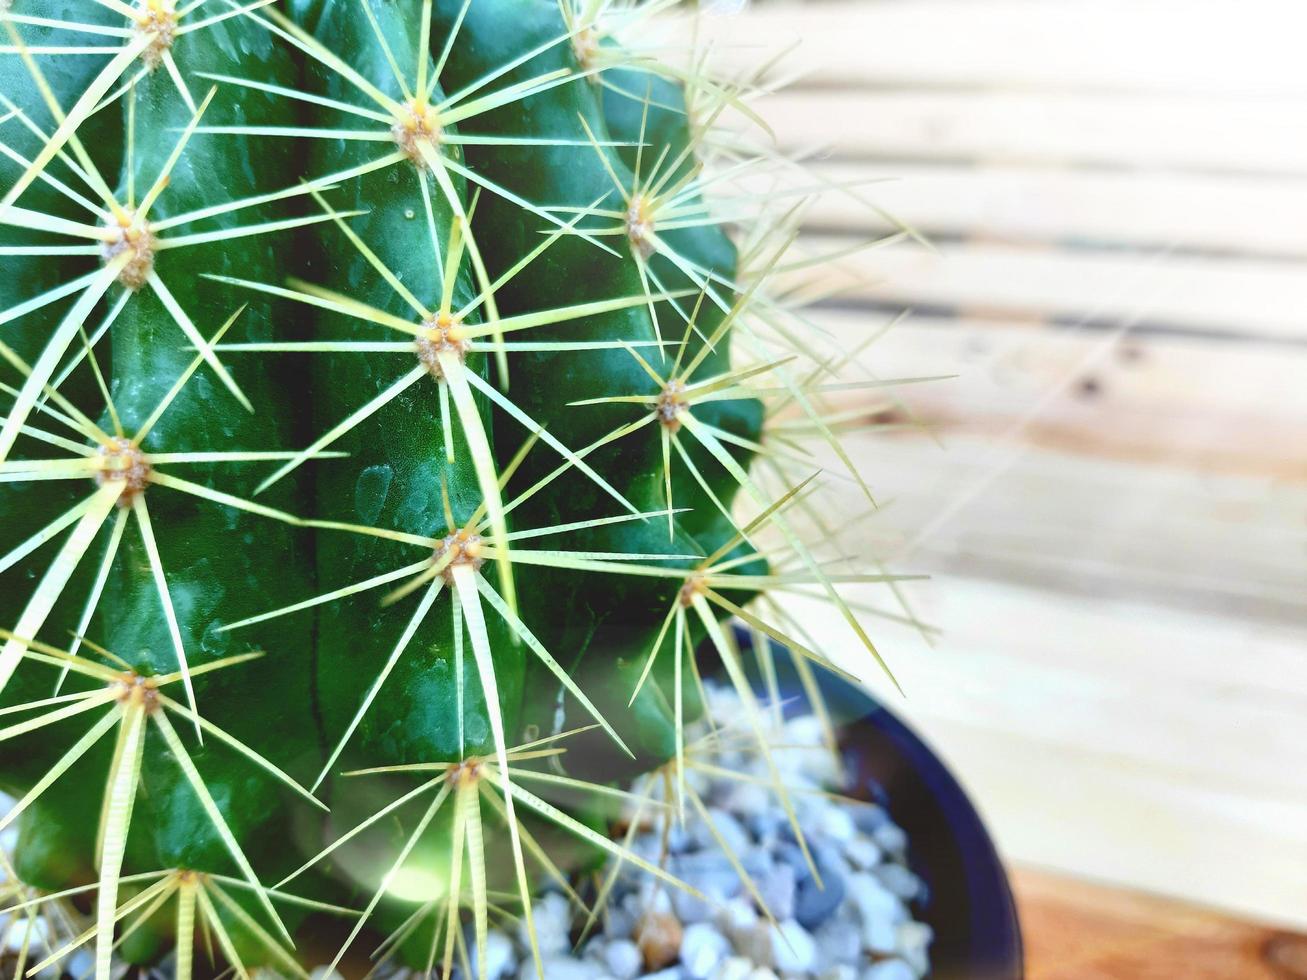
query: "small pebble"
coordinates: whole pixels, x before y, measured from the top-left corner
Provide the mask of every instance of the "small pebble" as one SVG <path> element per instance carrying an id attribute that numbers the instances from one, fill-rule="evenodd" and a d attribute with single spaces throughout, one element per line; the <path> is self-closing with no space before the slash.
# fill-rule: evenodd
<path id="1" fill-rule="evenodd" d="M 682 924 L 671 914 L 666 912 L 650 911 L 644 915 L 637 924 L 634 937 L 643 958 L 645 969 L 649 971 L 658 971 L 674 962 L 678 956 L 683 936 Z"/>
<path id="2" fill-rule="evenodd" d="M 746 819 L 750 831 L 757 840 L 766 843 L 773 841 L 781 828 L 786 822 L 785 815 L 767 804 L 763 810 L 751 814 Z"/>
<path id="3" fill-rule="evenodd" d="M 890 821 L 889 816 L 885 809 L 877 804 L 862 804 L 852 807 L 852 815 L 855 825 L 860 832 L 867 834 L 873 834 L 877 829 Z"/>
<path id="4" fill-rule="evenodd" d="M 789 865 L 795 872 L 796 882 L 801 882 L 811 877 L 811 869 L 807 859 L 798 845 L 792 841 L 784 840 L 777 844 L 775 853 L 778 860 Z"/>
<path id="5" fill-rule="evenodd" d="M 895 855 L 901 856 L 906 854 L 908 843 L 906 833 L 894 823 L 885 823 L 872 832 L 874 838 L 881 848 Z"/>
<path id="6" fill-rule="evenodd" d="M 929 964 L 928 947 L 934 937 L 933 930 L 927 924 L 913 921 L 908 921 L 899 924 L 897 928 L 897 945 L 900 956 L 911 966 L 918 975 L 924 975 L 929 972 Z"/>
<path id="7" fill-rule="evenodd" d="M 691 837 L 705 850 L 717 851 L 724 846 L 736 855 L 742 854 L 753 846 L 748 832 L 733 815 L 717 807 L 707 809 L 712 823 L 712 829 L 703 821 L 696 821 L 690 832 Z M 721 838 L 720 845 L 712 830 Z"/>
<path id="8" fill-rule="evenodd" d="M 708 920 L 713 915 L 713 905 L 705 898 L 701 898 L 679 889 L 678 888 L 672 898 L 674 912 L 679 920 L 686 925 Z"/>
<path id="9" fill-rule="evenodd" d="M 712 925 L 705 923 L 698 923 L 688 927 L 685 931 L 680 948 L 680 963 L 682 969 L 688 977 L 700 980 L 711 977 L 719 964 L 732 953 L 730 942 Z"/>
<path id="10" fill-rule="evenodd" d="M 841 904 L 845 900 L 846 886 L 844 877 L 832 869 L 818 867 L 822 874 L 821 885 L 810 876 L 799 885 L 795 899 L 794 918 L 807 929 L 814 929 L 820 926 Z"/>
<path id="11" fill-rule="evenodd" d="M 895 926 L 886 920 L 877 918 L 869 920 L 863 923 L 861 930 L 862 946 L 868 951 L 877 955 L 890 955 L 898 951 L 897 934 Z"/>
<path id="12" fill-rule="evenodd" d="M 764 921 L 760 921 L 751 928 L 738 932 L 733 936 L 736 951 L 759 966 L 772 966 L 773 960 L 772 935 L 774 931 L 770 924 Z"/>
<path id="13" fill-rule="evenodd" d="M 615 903 L 610 903 L 607 913 L 604 926 L 606 935 L 616 937 L 625 938 L 633 936 L 637 915 L 623 906 Z M 677 889 L 678 895 L 686 894 Z"/>
<path id="14" fill-rule="evenodd" d="M 890 959 L 876 963 L 866 968 L 863 972 L 860 980 L 917 980 L 917 976 L 910 966 L 902 960 Z"/>
<path id="15" fill-rule="evenodd" d="M 851 899 L 864 922 L 876 919 L 883 919 L 895 924 L 908 920 L 907 911 L 901 900 L 882 885 L 878 879 L 867 873 L 860 873 L 849 877 L 847 884 Z"/>
<path id="16" fill-rule="evenodd" d="M 815 966 L 817 955 L 817 947 L 812 935 L 795 920 L 789 919 L 780 923 L 779 929 L 772 927 L 772 958 L 774 966 L 783 973 L 802 973 L 810 970 Z"/>
<path id="17" fill-rule="evenodd" d="M 837 965 L 858 963 L 863 959 L 858 924 L 851 915 L 838 914 L 828 919 L 814 934 L 819 950 L 819 962 L 831 968 Z"/>
<path id="18" fill-rule="evenodd" d="M 783 734 L 784 744 L 816 747 L 823 745 L 824 731 L 821 720 L 816 714 L 807 714 L 794 717 L 785 722 Z"/>
<path id="19" fill-rule="evenodd" d="M 33 949 L 44 949 L 46 940 L 49 935 L 49 922 L 44 916 L 23 920 L 11 927 L 5 929 L 6 935 L 6 947 L 13 952 L 19 952 L 26 942 Z M 9 923 L 0 921 L 0 927 L 8 927 Z"/>
<path id="20" fill-rule="evenodd" d="M 566 898 L 557 892 L 549 892 L 533 902 L 532 913 L 538 944 L 542 957 L 566 953 L 570 948 L 569 932 L 571 921 L 571 912 Z M 518 926 L 518 940 L 519 946 L 529 949 L 531 944 L 524 919 Z"/>
<path id="21" fill-rule="evenodd" d="M 849 882 L 849 895 L 860 919 L 860 933 L 864 949 L 883 955 L 893 955 L 898 949 L 897 924 L 908 918 L 906 909 L 898 898 L 888 891 L 870 874 L 863 873 L 850 877 Z"/>
<path id="22" fill-rule="evenodd" d="M 488 980 L 498 980 L 511 974 L 517 965 L 517 958 L 514 952 L 513 945 L 509 938 L 501 932 L 492 930 L 487 933 L 486 942 L 486 973 Z M 475 960 L 475 946 L 473 952 Z"/>
<path id="23" fill-rule="evenodd" d="M 765 908 L 773 918 L 780 920 L 791 919 L 794 915 L 796 890 L 795 871 L 790 865 L 782 863 L 777 865 L 755 882 Z"/>
<path id="24" fill-rule="evenodd" d="M 738 898 L 725 903 L 717 913 L 716 920 L 722 931 L 733 938 L 747 932 L 755 927 L 759 920 L 759 914 L 751 902 L 743 898 Z"/>
<path id="25" fill-rule="evenodd" d="M 754 964 L 746 958 L 738 956 L 733 956 L 723 961 L 712 980 L 748 980 L 754 969 Z"/>
<path id="26" fill-rule="evenodd" d="M 715 848 L 688 854 L 677 855 L 670 863 L 669 871 L 686 883 L 698 889 L 711 898 L 721 901 L 731 898 L 741 891 L 742 883 L 730 860 Z"/>
<path id="27" fill-rule="evenodd" d="M 859 870 L 869 870 L 880 864 L 883 856 L 881 849 L 869 836 L 857 836 L 847 842 L 844 848 L 844 854 L 852 867 Z"/>
<path id="28" fill-rule="evenodd" d="M 628 939 L 615 939 L 604 948 L 602 959 L 608 971 L 618 980 L 630 980 L 640 973 L 643 962 L 641 953 L 635 942 Z"/>
<path id="29" fill-rule="evenodd" d="M 75 977 L 84 977 L 89 976 L 93 973 L 95 968 L 94 957 L 90 950 L 84 948 L 74 952 L 64 964 L 63 968 L 65 973 Z"/>
<path id="30" fill-rule="evenodd" d="M 549 980 L 601 980 L 604 976 L 603 968 L 591 961 L 575 959 L 569 956 L 546 956 L 542 958 L 543 975 Z M 529 958 L 521 964 L 518 973 L 518 980 L 539 980 L 534 963 Z"/>
<path id="31" fill-rule="evenodd" d="M 886 889 L 904 901 L 911 901 L 916 898 L 920 890 L 920 879 L 902 864 L 886 863 L 876 867 L 874 873 Z"/>
<path id="32" fill-rule="evenodd" d="M 750 823 L 761 814 L 779 815 L 784 820 L 784 811 L 775 805 L 772 791 L 768 787 L 752 782 L 741 782 L 728 785 L 728 789 L 722 800 L 722 806 L 733 813 L 747 815 L 746 820 Z M 763 836 L 754 830 L 754 836 Z"/>
<path id="33" fill-rule="evenodd" d="M 847 809 L 833 805 L 825 806 L 817 822 L 817 829 L 828 837 L 838 842 L 846 842 L 852 839 L 857 831 L 857 827 Z"/>
<path id="34" fill-rule="evenodd" d="M 820 872 L 824 876 L 837 873 L 842 877 L 851 873 L 852 869 L 841 847 L 827 843 L 817 842 L 812 850 Z"/>

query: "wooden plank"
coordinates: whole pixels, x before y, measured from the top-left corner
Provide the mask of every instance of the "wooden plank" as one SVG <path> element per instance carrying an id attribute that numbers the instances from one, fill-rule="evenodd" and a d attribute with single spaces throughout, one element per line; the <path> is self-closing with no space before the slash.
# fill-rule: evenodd
<path id="1" fill-rule="evenodd" d="M 1287 933 L 1167 899 L 1119 888 L 1110 888 L 1023 867 L 1011 872 L 1023 929 L 1028 980 L 1110 980 L 1116 978 L 1163 980 L 1181 976 L 1193 980 L 1229 980 L 1235 978 L 1282 980 L 1307 976 L 1307 936 Z"/>
<path id="2" fill-rule="evenodd" d="M 844 444 L 879 499 L 892 504 L 845 530 L 840 541 L 850 549 L 889 555 L 909 570 L 986 576 L 1103 597 L 1131 597 L 1237 614 L 1302 618 L 1307 607 L 1307 533 L 1301 516 L 1307 512 L 1307 483 L 1263 476 L 1199 474 L 1179 467 L 1088 458 L 1024 444 L 946 435 L 942 445 L 908 436 L 889 438 L 864 432 L 846 434 Z M 832 512 L 853 516 L 868 509 L 860 490 L 849 481 L 833 480 L 828 490 Z M 822 452 L 815 460 L 833 473 L 841 472 L 838 460 Z"/>
<path id="3" fill-rule="evenodd" d="M 915 318 L 883 335 L 840 380 L 956 374 L 956 378 L 899 388 L 837 392 L 828 396 L 834 411 L 859 410 L 881 421 L 917 421 L 923 426 L 889 436 L 868 430 L 846 433 L 843 441 L 878 497 L 894 505 L 846 534 L 846 541 L 892 554 L 910 551 L 912 568 L 986 575 L 1098 595 L 1151 597 L 1160 602 L 1249 614 L 1301 617 L 1307 598 L 1303 513 L 1307 512 L 1307 385 L 1307 350 L 1156 336 L 1123 340 L 1098 331 L 1057 331 L 977 320 L 945 321 Z M 851 349 L 882 326 L 885 317 L 823 311 L 811 329 L 831 351 Z M 866 506 L 855 484 L 837 480 L 830 488 L 842 513 L 854 514 Z M 826 451 L 815 460 L 837 474 L 843 467 Z M 924 437 L 929 426 L 941 445 Z"/>
<path id="4" fill-rule="evenodd" d="M 1159 607 L 1141 601 L 1112 601 L 966 577 L 944 576 L 914 592 L 919 610 L 944 633 L 932 650 L 902 626 L 874 623 L 873 634 L 908 695 L 902 700 L 859 652 L 838 618 L 802 599 L 792 605 L 822 647 L 847 668 L 858 671 L 885 700 L 911 720 L 965 779 L 1006 856 L 1063 872 L 1135 887 L 1290 926 L 1307 926 L 1307 775 L 1302 746 L 1307 743 L 1307 629 Z M 883 603 L 885 596 L 867 587 L 852 594 Z"/>
<path id="5" fill-rule="evenodd" d="M 834 410 L 858 409 L 903 417 L 890 396 L 947 442 L 954 438 L 1008 440 L 1091 458 L 1131 461 L 1216 475 L 1244 475 L 1282 481 L 1307 481 L 1307 384 L 1307 349 L 1169 336 L 1116 337 L 1099 331 L 1047 329 L 1006 320 L 952 319 L 912 316 L 881 337 L 839 377 L 846 382 L 878 378 L 956 375 L 950 379 L 893 390 L 835 392 L 827 396 Z M 883 326 L 885 315 L 821 309 L 813 318 L 831 352 L 853 349 Z"/>
<path id="6" fill-rule="evenodd" d="M 1117 244 L 1156 247 L 1174 242 L 1185 248 L 1307 258 L 1307 178 L 1250 177 L 1138 172 L 1059 171 L 1023 166 L 969 166 L 838 162 L 818 159 L 809 165 L 814 178 L 831 186 L 864 183 L 854 192 L 927 235 L 953 238 L 977 235 L 996 242 L 1018 244 Z M 854 233 L 887 232 L 892 226 L 875 211 L 840 191 L 830 190 L 815 198 L 805 211 L 805 223 L 820 229 Z M 741 183 L 746 190 L 761 194 L 773 187 L 771 177 L 759 176 Z"/>
<path id="7" fill-rule="evenodd" d="M 1134 170 L 1217 171 L 1300 174 L 1307 168 L 1307 138 L 1290 122 L 1301 114 L 1301 97 L 1245 98 L 1219 94 L 1199 99 L 1175 96 L 1107 95 L 1050 92 L 893 90 L 867 91 L 843 87 L 832 89 L 787 89 L 761 100 L 758 106 L 784 148 L 828 147 L 841 155 L 876 160 L 916 160 L 1130 168 Z"/>
<path id="8" fill-rule="evenodd" d="M 1307 64 L 1301 56 L 1301 7 L 1292 0 L 1063 0 L 1053 3 L 1042 0 L 919 0 L 909 3 L 880 0 L 848 0 L 844 2 L 760 3 L 740 17 L 705 17 L 701 29 L 728 67 L 742 72 L 754 67 L 763 55 L 802 43 L 784 66 L 816 84 L 934 87 L 998 87 L 1061 90 L 1300 96 L 1307 93 Z"/>
<path id="9" fill-rule="evenodd" d="M 1307 276 L 1302 263 L 1186 255 L 1155 251 L 1149 254 L 1085 251 L 1053 251 L 984 244 L 944 245 L 934 252 L 917 247 L 900 247 L 863 252 L 801 272 L 801 278 L 850 298 L 897 304 L 972 308 L 1012 316 L 1056 316 L 1073 320 L 1084 319 L 1121 327 L 1144 324 L 1223 335 L 1240 335 L 1299 342 L 1307 337 Z M 814 254 L 846 248 L 849 240 L 808 237 L 803 244 Z"/>

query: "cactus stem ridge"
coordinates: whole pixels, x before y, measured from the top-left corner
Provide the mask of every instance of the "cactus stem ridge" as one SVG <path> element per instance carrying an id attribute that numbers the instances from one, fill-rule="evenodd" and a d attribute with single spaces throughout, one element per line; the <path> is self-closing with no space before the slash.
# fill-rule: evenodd
<path id="1" fill-rule="evenodd" d="M 301 518 L 162 472 L 158 467 L 168 464 L 227 463 L 294 457 L 299 453 L 231 451 L 150 453 L 139 448 L 205 359 L 202 351 L 193 358 L 132 438 L 105 433 L 57 391 L 47 389 L 52 400 L 68 414 L 58 417 L 100 446 L 96 451 L 73 444 L 60 446 L 71 451 L 73 458 L 0 462 L 0 481 L 39 481 L 52 477 L 92 477 L 97 491 L 73 507 L 32 538 L 0 558 L 0 571 L 70 524 L 75 526 L 26 604 L 13 632 L 0 651 L 0 691 L 4 688 L 22 656 L 24 644 L 20 637 L 36 636 L 93 545 L 115 504 L 122 515 L 114 524 L 101 566 L 89 591 L 77 634 L 80 638 L 95 611 L 129 516 L 134 515 L 150 564 L 175 651 L 191 696 L 187 663 L 164 570 L 144 496 L 149 486 L 158 485 L 199 499 L 251 512 L 292 524 L 303 524 Z M 241 314 L 238 308 L 214 334 L 211 342 L 217 343 Z M 30 369 L 14 356 L 9 362 L 30 374 Z M 9 350 L 0 344 L 0 355 Z"/>
<path id="2" fill-rule="evenodd" d="M 149 890 L 120 906 L 117 901 L 119 885 L 129 877 L 121 876 L 122 859 L 141 776 L 141 757 L 147 725 L 156 729 L 204 806 L 208 817 L 242 874 L 244 880 L 289 943 L 279 918 L 180 739 L 167 718 L 168 711 L 194 721 L 224 745 L 241 754 L 307 798 L 311 794 L 255 750 L 165 694 L 160 688 L 190 679 L 185 670 L 163 675 L 145 675 L 133 669 L 120 671 L 38 641 L 25 640 L 24 658 L 53 667 L 70 667 L 79 674 L 100 680 L 105 686 L 49 701 L 59 705 L 37 717 L 0 729 L 0 742 L 108 705 L 113 709 L 101 717 L 32 790 L 0 819 L 0 828 L 8 826 L 112 729 L 118 728 L 118 748 L 112 760 L 100 826 L 101 863 L 96 926 L 69 944 L 72 949 L 93 937 L 97 939 L 97 959 L 103 961 L 99 973 L 107 975 L 114 923 L 157 896 Z M 194 675 L 232 667 L 258 656 L 246 654 L 207 663 L 195 669 Z M 121 658 L 87 641 L 96 652 L 120 664 Z M 156 887 L 162 889 L 178 885 L 175 875 Z M 15 640 L 12 632 L 0 629 L 0 639 Z M 52 961 L 63 958 L 64 951 L 57 951 Z"/>

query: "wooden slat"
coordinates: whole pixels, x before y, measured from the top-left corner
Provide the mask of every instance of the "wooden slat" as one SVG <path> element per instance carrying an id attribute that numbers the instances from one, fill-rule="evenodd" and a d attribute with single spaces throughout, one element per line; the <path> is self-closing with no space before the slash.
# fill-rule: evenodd
<path id="1" fill-rule="evenodd" d="M 1307 976 L 1307 935 L 1286 933 L 1148 894 L 1107 887 L 1023 867 L 1011 873 L 1022 923 L 1028 980 L 1105 980 L 1124 977 L 1133 980 L 1170 980 L 1176 976 L 1196 980 L 1290 980 Z"/>
<path id="2" fill-rule="evenodd" d="M 1302 57 L 1300 7 L 1294 0 L 1061 0 L 1055 3 L 1042 0 L 837 0 L 833 2 L 760 3 L 741 17 L 706 17 L 702 30 L 716 42 L 720 59 L 741 71 L 753 68 L 762 55 L 802 42 L 789 62 L 810 81 L 827 84 L 932 87 L 996 87 L 1100 91 L 1299 96 L 1307 94 L 1307 62 Z"/>
<path id="3" fill-rule="evenodd" d="M 970 307 L 1017 315 L 1050 315 L 1077 320 L 1083 318 L 1109 324 L 1158 324 L 1183 330 L 1299 341 L 1307 337 L 1307 280 L 1302 263 L 1179 255 L 1156 251 L 1148 255 L 1109 252 L 1036 250 L 999 246 L 945 244 L 935 253 L 919 248 L 891 248 L 848 257 L 804 275 L 848 296 L 897 304 Z M 843 247 L 848 242 L 808 239 L 807 246 L 816 252 Z"/>
<path id="4" fill-rule="evenodd" d="M 836 617 L 796 599 L 793 607 L 821 643 L 917 725 L 965 779 L 1008 857 L 1087 877 L 1115 881 L 1288 925 L 1307 925 L 1307 823 L 1307 772 L 1300 747 L 1307 742 L 1307 630 L 1131 601 L 1113 601 L 965 577 L 941 576 L 927 588 L 915 590 L 920 613 L 945 631 L 934 650 L 925 648 L 918 637 L 892 624 L 877 624 L 872 632 L 908 694 L 901 700 L 861 657 Z M 856 593 L 883 602 L 883 595 L 867 589 Z"/>
<path id="5" fill-rule="evenodd" d="M 1301 114 L 1302 98 L 1183 97 L 994 91 L 962 92 L 792 88 L 768 97 L 760 103 L 782 146 L 792 148 L 818 146 L 869 159 L 998 162 L 1052 166 L 1103 166 L 1142 169 L 1298 174 L 1307 169 L 1307 138 L 1290 122 Z"/>
<path id="6" fill-rule="evenodd" d="M 1187 248 L 1226 253 L 1244 252 L 1298 258 L 1307 258 L 1307 176 L 1296 178 L 1064 171 L 1025 167 L 847 163 L 816 160 L 809 166 L 815 179 L 833 186 L 861 182 L 855 193 L 932 237 L 984 236 L 994 241 L 1018 244 L 1094 243 L 1154 246 L 1176 241 Z M 860 233 L 886 230 L 891 226 L 872 210 L 834 189 L 816 198 L 806 211 L 805 222 L 818 228 Z M 747 189 L 761 193 L 771 187 L 771 179 L 762 177 L 745 182 Z"/>
<path id="7" fill-rule="evenodd" d="M 902 555 L 913 569 L 980 575 L 1103 597 L 1128 597 L 1239 614 L 1301 618 L 1307 610 L 1307 536 L 1302 516 L 1307 510 L 1307 483 L 1287 483 L 1272 477 L 1220 476 L 1192 473 L 1182 468 L 1088 458 L 1033 446 L 945 436 L 942 447 L 918 437 L 885 438 L 851 432 L 843 441 L 878 497 L 893 504 L 843 535 L 842 540 L 869 553 Z M 857 486 L 833 483 L 834 512 L 853 515 L 866 508 Z M 838 473 L 839 463 L 822 455 L 819 460 Z"/>
<path id="8" fill-rule="evenodd" d="M 950 379 L 894 391 L 918 421 L 937 430 L 947 445 L 954 436 L 1012 440 L 1081 457 L 1141 462 L 1213 475 L 1245 475 L 1283 481 L 1307 481 L 1307 349 L 1180 337 L 1152 336 L 1115 338 L 1100 331 L 1041 329 L 1038 325 L 979 319 L 942 319 L 914 315 L 878 339 L 840 379 L 957 375 Z M 832 350 L 850 350 L 882 327 L 885 315 L 823 310 L 813 320 Z M 894 408 L 884 391 L 829 394 L 835 408 Z"/>

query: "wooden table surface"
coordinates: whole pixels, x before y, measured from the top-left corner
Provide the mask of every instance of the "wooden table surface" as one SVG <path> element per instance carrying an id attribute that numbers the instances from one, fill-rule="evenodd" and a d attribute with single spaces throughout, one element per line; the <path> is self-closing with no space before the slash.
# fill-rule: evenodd
<path id="1" fill-rule="evenodd" d="M 825 394 L 833 418 L 875 418 L 885 427 L 845 433 L 843 443 L 883 507 L 873 511 L 834 453 L 820 454 L 844 551 L 932 581 L 846 587 L 851 602 L 898 614 L 900 597 L 938 633 L 928 645 L 912 628 L 868 617 L 867 629 L 907 697 L 886 681 L 841 618 L 795 594 L 785 601 L 817 646 L 870 684 L 960 775 L 1004 853 L 1029 865 L 1186 900 L 1307 932 L 1307 384 L 1307 146 L 1300 123 L 1307 86 L 1299 0 L 758 0 L 698 25 L 728 74 L 770 65 L 767 84 L 794 81 L 755 103 L 782 150 L 804 154 L 812 172 L 793 183 L 833 189 L 802 212 L 801 247 L 826 258 L 793 270 L 805 295 L 831 297 L 793 332 L 829 355 L 850 388 Z M 1257 934 L 1242 965 L 1133 973 L 1076 965 L 1052 976 L 1275 976 L 1256 965 Z M 1203 918 L 1157 940 L 1207 960 L 1206 947 L 1245 933 Z M 933 240 L 857 250 L 895 227 L 872 204 Z M 1111 900 L 1078 926 L 1109 929 L 1124 912 Z M 884 388 L 866 382 L 945 375 L 949 380 Z M 749 189 L 769 195 L 778 173 L 763 167 Z M 1150 936 L 1125 923 L 1125 957 Z M 744 137 L 772 143 L 742 119 Z M 881 333 L 902 309 L 913 315 Z"/>
<path id="2" fill-rule="evenodd" d="M 1307 935 L 1284 932 L 1171 900 L 1020 868 L 1012 873 L 1022 922 L 1029 980 L 1294 980 L 1307 977 Z"/>

